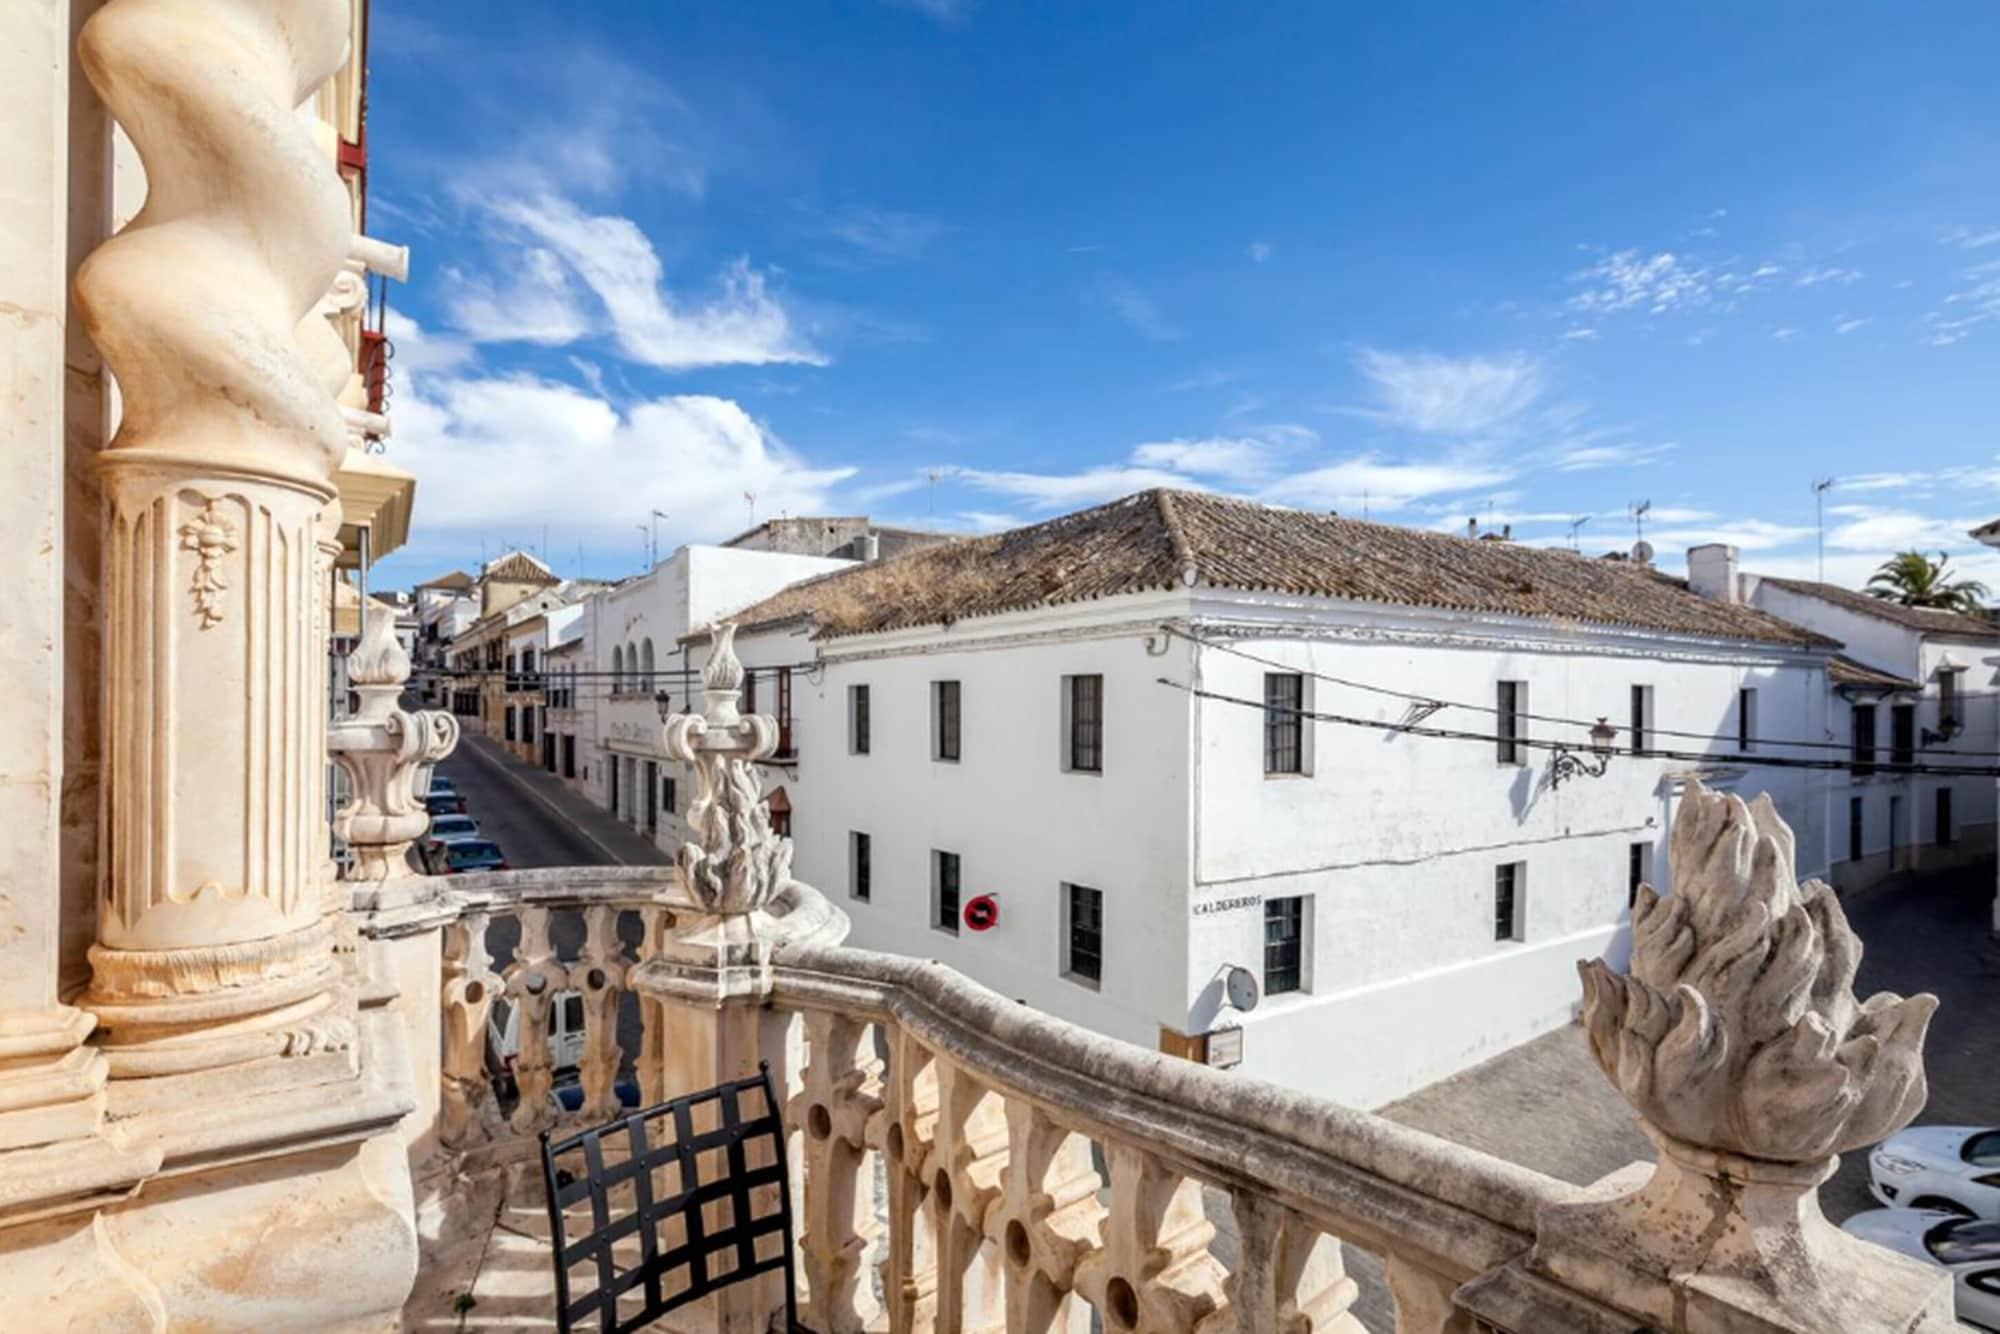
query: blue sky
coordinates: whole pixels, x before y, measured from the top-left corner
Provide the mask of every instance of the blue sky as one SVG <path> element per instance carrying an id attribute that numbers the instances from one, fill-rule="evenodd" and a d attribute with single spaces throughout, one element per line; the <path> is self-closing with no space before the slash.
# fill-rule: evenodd
<path id="1" fill-rule="evenodd" d="M 718 539 L 776 513 L 868 512 L 883 520 L 975 532 L 1035 520 L 1155 484 L 1184 485 L 1433 528 L 1512 521 L 1517 538 L 1564 544 L 1577 517 L 1587 551 L 1631 543 L 1630 502 L 1652 500 L 1647 536 L 1666 554 L 1703 540 L 1737 541 L 1751 569 L 1810 576 L 1816 566 L 1812 480 L 1826 476 L 1826 573 L 1852 583 L 1899 547 L 1946 548 L 2000 589 L 2000 562 L 1963 535 L 2000 511 L 2000 147 L 2000 11 L 1990 6 L 1440 6 L 1008 5 L 951 0 L 642 5 L 375 2 L 370 91 L 370 231 L 414 247 L 412 282 L 391 292 L 397 376 L 389 457 L 420 477 L 413 540 L 377 577 L 407 583 L 515 545 L 545 549 L 560 572 L 609 577 L 641 569 L 650 511 L 665 511 L 660 545 Z"/>

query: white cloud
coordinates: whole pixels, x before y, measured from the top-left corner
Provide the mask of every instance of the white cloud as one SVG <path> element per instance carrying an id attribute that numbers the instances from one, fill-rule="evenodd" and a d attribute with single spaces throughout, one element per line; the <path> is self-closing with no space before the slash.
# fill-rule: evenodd
<path id="1" fill-rule="evenodd" d="M 447 321 L 474 342 L 525 342 L 546 346 L 562 346 L 591 334 L 594 323 L 563 262 L 555 253 L 541 246 L 523 247 L 501 263 L 503 271 L 497 277 L 471 276 L 454 267 L 443 270 Z"/>
<path id="2" fill-rule="evenodd" d="M 1643 443 L 1627 442 L 1607 445 L 1583 445 L 1559 450 L 1554 456 L 1553 465 L 1558 471 L 1571 472 L 1618 466 L 1634 466 L 1656 460 L 1677 447 L 1671 442 Z"/>
<path id="3" fill-rule="evenodd" d="M 1813 287 L 1829 283 L 1846 286 L 1860 280 L 1864 275 L 1860 272 L 1849 268 L 1834 267 L 1810 268 L 1800 273 L 1795 280 L 1795 287 Z"/>
<path id="4" fill-rule="evenodd" d="M 1853 332 L 1867 325 L 1871 320 L 1867 317 L 1850 317 L 1838 321 L 1835 326 L 1835 332 L 1840 335 L 1845 335 Z"/>
<path id="5" fill-rule="evenodd" d="M 1844 492 L 1861 491 L 1904 490 L 1927 484 L 1931 479 L 1930 474 L 1918 472 L 1895 472 L 1866 474 L 1838 477 L 1835 490 Z"/>
<path id="6" fill-rule="evenodd" d="M 1183 440 L 1141 444 L 1133 450 L 1132 461 L 1135 465 L 1173 470 L 1179 472 L 1237 479 L 1254 478 L 1268 472 L 1272 459 L 1271 447 L 1263 441 L 1249 438 L 1214 437 L 1205 439 Z"/>
<path id="7" fill-rule="evenodd" d="M 1691 527 L 1661 529 L 1648 532 L 1647 539 L 1662 549 L 1680 549 L 1713 543 L 1734 545 L 1745 551 L 1762 551 L 1786 546 L 1813 537 L 1815 530 L 1809 526 L 1787 525 L 1756 519 L 1741 519 Z"/>
<path id="8" fill-rule="evenodd" d="M 1596 341 L 1599 337 L 1599 332 L 1596 328 L 1579 326 L 1567 329 L 1561 334 L 1561 338 L 1566 341 Z"/>
<path id="9" fill-rule="evenodd" d="M 1267 262 L 1273 255 L 1273 246 L 1268 241 L 1258 240 L 1250 243 L 1246 251 L 1249 258 L 1254 262 L 1261 265 Z"/>
<path id="10" fill-rule="evenodd" d="M 1634 248 L 1610 254 L 1592 266 L 1570 275 L 1571 281 L 1586 286 L 1567 303 L 1573 310 L 1596 313 L 1640 309 L 1656 314 L 1687 306 L 1706 304 L 1710 296 L 1710 271 L 1705 267 L 1691 266 L 1669 251 L 1648 256 Z"/>
<path id="11" fill-rule="evenodd" d="M 1795 327 L 1784 326 L 1771 329 L 1771 337 L 1781 342 L 1789 342 L 1797 337 L 1799 330 Z"/>
<path id="12" fill-rule="evenodd" d="M 1463 437 L 1482 435 L 1514 422 L 1542 396 L 1544 384 L 1540 363 L 1520 353 L 1500 360 L 1481 357 L 1450 358 L 1427 354 L 1404 355 L 1365 347 L 1357 354 L 1357 366 L 1370 383 L 1379 406 L 1361 414 L 1417 432 Z"/>
<path id="13" fill-rule="evenodd" d="M 1418 499 L 1493 487 L 1509 481 L 1514 474 L 1503 466 L 1472 462 L 1387 462 L 1375 456 L 1365 455 L 1284 477 L 1263 490 L 1259 498 L 1304 507 L 1359 512 L 1363 509 L 1389 511 L 1399 509 Z"/>
<path id="14" fill-rule="evenodd" d="M 1967 249 L 1977 249 L 2000 243 L 2000 228 L 1974 228 L 1960 226 L 1947 229 L 1943 237 L 1944 243 Z"/>
<path id="15" fill-rule="evenodd" d="M 1869 511 L 1864 507 L 1846 507 L 1858 514 L 1847 522 L 1829 528 L 1825 539 L 1830 549 L 1875 551 L 1886 555 L 1907 549 L 1947 550 L 1969 547 L 1968 530 L 1993 518 L 1991 514 L 1975 517 L 1948 517 L 1920 514 L 1909 510 L 1889 509 Z"/>
<path id="16" fill-rule="evenodd" d="M 1186 332 L 1165 317 L 1150 297 L 1126 280 L 1107 275 L 1100 278 L 1097 284 L 1097 293 L 1118 317 L 1148 340 L 1160 342 L 1179 341 Z"/>
<path id="17" fill-rule="evenodd" d="M 670 512 L 664 535 L 676 541 L 717 540 L 741 527 L 744 491 L 755 493 L 759 514 L 825 511 L 833 488 L 853 474 L 853 469 L 812 467 L 732 400 L 706 395 L 673 395 L 641 401 L 625 413 L 583 388 L 526 374 L 494 376 L 445 372 L 406 374 L 395 402 L 391 459 L 418 475 L 427 532 L 500 537 L 551 527 L 568 536 L 621 544 L 651 506 Z M 399 358 L 399 372 L 413 369 Z"/>
<path id="18" fill-rule="evenodd" d="M 941 24 L 956 25 L 965 21 L 976 7 L 977 0 L 885 0 L 893 7 L 913 11 L 924 15 Z"/>
<path id="19" fill-rule="evenodd" d="M 472 359 L 474 349 L 468 341 L 424 330 L 415 320 L 395 309 L 386 311 L 385 330 L 394 348 L 394 369 L 399 375 L 452 370 Z"/>
<path id="20" fill-rule="evenodd" d="M 857 207 L 844 210 L 827 219 L 825 225 L 828 233 L 873 257 L 884 260 L 912 260 L 922 258 L 946 228 L 940 220 L 926 215 L 892 210 Z"/>
<path id="21" fill-rule="evenodd" d="M 1189 488 L 1196 484 L 1182 474 L 1145 467 L 1103 465 L 1072 474 L 1052 474 L 960 468 L 953 469 L 950 475 L 982 490 L 1018 498 L 1041 510 L 1081 508 L 1119 498 L 1134 492 L 1158 487 Z"/>
<path id="22" fill-rule="evenodd" d="M 667 369 L 733 364 L 758 365 L 786 362 L 825 364 L 826 359 L 806 342 L 782 304 L 769 293 L 765 277 L 740 258 L 722 273 L 718 291 L 703 305 L 682 305 L 663 289 L 663 266 L 650 240 L 631 218 L 585 213 L 569 200 L 546 194 L 533 200 L 506 199 L 491 205 L 493 215 L 536 241 L 526 253 L 557 257 L 599 299 L 620 349 L 632 360 Z M 462 309 L 452 309 L 455 323 L 463 319 Z"/>

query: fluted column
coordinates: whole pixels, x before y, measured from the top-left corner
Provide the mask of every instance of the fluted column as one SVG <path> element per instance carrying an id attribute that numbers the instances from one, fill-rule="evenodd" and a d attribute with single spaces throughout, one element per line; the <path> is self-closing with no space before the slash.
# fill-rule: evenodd
<path id="1" fill-rule="evenodd" d="M 317 530 L 347 433 L 337 404 L 297 342 L 297 327 L 329 289 L 351 246 L 346 191 L 294 109 L 344 61 L 349 13 L 344 0 L 113 0 L 86 25 L 77 49 L 84 71 L 133 141 L 147 171 L 149 201 L 131 225 L 92 254 L 75 279 L 77 308 L 121 386 L 124 421 L 100 459 L 108 516 L 105 545 L 107 842 L 92 983 L 81 1003 L 99 1017 L 114 1078 L 190 1071 L 286 1052 L 328 1009 L 337 972 L 320 906 L 314 826 L 324 753 L 314 746 L 324 667 L 314 626 Z"/>

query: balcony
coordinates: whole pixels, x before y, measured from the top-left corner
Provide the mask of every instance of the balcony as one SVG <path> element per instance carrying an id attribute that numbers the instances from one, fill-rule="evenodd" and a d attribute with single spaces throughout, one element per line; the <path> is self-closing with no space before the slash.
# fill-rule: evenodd
<path id="1" fill-rule="evenodd" d="M 1674 833 L 1684 889 L 1672 900 L 1641 891 L 1631 975 L 1585 966 L 1582 999 L 1591 1042 L 1662 1155 L 1582 1189 L 1383 1119 L 1102 1037 L 1019 1005 L 934 962 L 847 948 L 842 911 L 789 874 L 790 850 L 760 812 L 752 766 L 778 744 L 772 719 L 738 715 L 726 635 L 709 672 L 703 714 L 671 719 L 664 749 L 696 769 L 700 790 L 689 819 L 700 840 L 671 868 L 584 868 L 383 881 L 356 898 L 361 936 L 402 958 L 413 1050 L 441 1052 L 435 1084 L 409 1125 L 423 1251 L 407 1328 L 552 1328 L 555 1298 L 537 1136 L 615 1118 L 623 1078 L 643 1105 L 771 1066 L 790 1133 L 801 1321 L 812 1330 L 1111 1330 L 1464 1334 L 1491 1331 L 1950 1329 L 1950 1295 L 1931 1272 L 1845 1237 L 1820 1216 L 1813 1192 L 1839 1152 L 1890 1133 L 1922 1105 L 1920 1039 L 1930 1000 L 1851 1002 L 1852 939 L 1830 894 L 1791 883 L 1788 832 L 1765 805 L 1696 793 Z M 661 1328 L 764 1330 L 783 1303 L 779 1285 L 759 1279 L 676 1313 Z M 575 1110 L 557 1103 L 549 1011 L 574 992 L 582 1014 Z M 518 1008 L 519 1050 L 508 1071 L 489 1054 L 488 1026 L 500 1007 Z M 1362 1273 L 1388 1300 L 1361 1301 Z"/>

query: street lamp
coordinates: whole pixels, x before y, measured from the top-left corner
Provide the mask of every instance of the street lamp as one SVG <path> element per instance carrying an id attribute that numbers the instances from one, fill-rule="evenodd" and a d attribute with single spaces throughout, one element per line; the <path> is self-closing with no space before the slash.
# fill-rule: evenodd
<path id="1" fill-rule="evenodd" d="M 671 714 L 670 701 L 670 693 L 664 690 L 660 690 L 655 693 L 656 704 L 660 720 L 664 723 L 668 720 Z"/>
<path id="2" fill-rule="evenodd" d="M 1593 762 L 1559 744 L 1555 747 L 1550 772 L 1550 787 L 1558 786 L 1567 779 L 1579 776 L 1600 777 L 1606 772 L 1618 731 L 1603 716 L 1589 729 L 1590 749 Z"/>

